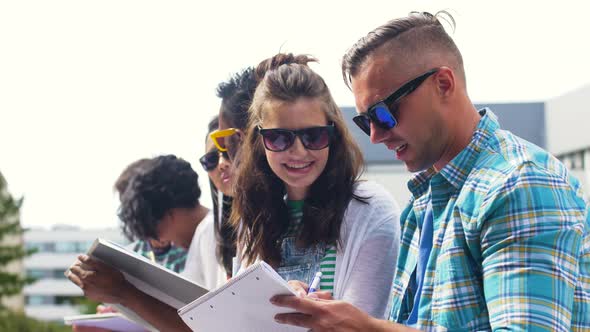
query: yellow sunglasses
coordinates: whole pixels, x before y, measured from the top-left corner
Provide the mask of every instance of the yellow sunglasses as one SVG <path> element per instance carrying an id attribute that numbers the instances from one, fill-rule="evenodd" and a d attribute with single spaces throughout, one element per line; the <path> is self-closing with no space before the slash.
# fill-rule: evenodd
<path id="1" fill-rule="evenodd" d="M 210 133 L 210 137 L 212 140 L 217 149 L 221 152 L 226 152 L 227 148 L 225 142 L 225 138 L 233 135 L 239 133 L 239 129 L 233 128 L 227 128 L 229 129 L 217 130 Z"/>

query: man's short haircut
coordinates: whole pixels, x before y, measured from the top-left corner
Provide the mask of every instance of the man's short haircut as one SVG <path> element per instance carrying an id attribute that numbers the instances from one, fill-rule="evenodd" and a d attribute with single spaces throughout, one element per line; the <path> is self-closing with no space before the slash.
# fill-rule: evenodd
<path id="1" fill-rule="evenodd" d="M 128 238 L 145 240 L 150 239 L 158 239 L 157 227 L 167 213 L 174 208 L 193 208 L 198 205 L 201 192 L 198 182 L 198 175 L 191 167 L 190 163 L 173 155 L 166 155 L 153 158 L 147 167 L 140 169 L 130 180 L 120 198 L 121 202 L 118 215 L 123 223 L 123 232 Z"/>
<path id="2" fill-rule="evenodd" d="M 395 54 L 402 61 L 406 60 L 413 61 L 422 55 L 431 52 L 440 53 L 445 52 L 451 55 L 454 63 L 449 63 L 464 79 L 463 62 L 461 53 L 452 39 L 441 24 L 442 19 L 455 28 L 455 22 L 451 14 L 446 11 L 440 11 L 433 15 L 427 12 L 412 12 L 406 17 L 391 20 L 375 29 L 360 39 L 347 51 L 342 60 L 342 74 L 346 85 L 350 88 L 351 79 L 358 74 L 360 68 L 369 57 L 383 47 L 395 41 L 401 47 L 402 51 Z"/>
<path id="3" fill-rule="evenodd" d="M 248 120 L 248 110 L 252 101 L 257 84 L 254 74 L 254 69 L 250 67 L 235 74 L 227 81 L 220 83 L 217 88 L 217 96 L 222 99 L 221 111 L 224 120 L 232 127 L 244 130 L 247 126 Z"/>

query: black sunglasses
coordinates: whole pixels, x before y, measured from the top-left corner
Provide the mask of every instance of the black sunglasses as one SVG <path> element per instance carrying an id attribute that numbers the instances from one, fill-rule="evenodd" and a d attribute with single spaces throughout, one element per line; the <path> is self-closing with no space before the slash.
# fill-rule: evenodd
<path id="1" fill-rule="evenodd" d="M 353 120 L 357 126 L 370 136 L 370 122 L 373 122 L 381 128 L 387 130 L 392 129 L 398 122 L 394 115 L 397 110 L 400 100 L 414 91 L 429 77 L 438 71 L 437 67 L 405 83 L 390 95 L 384 99 L 374 104 L 368 108 L 367 112 L 358 115 L 353 118 Z"/>
<path id="2" fill-rule="evenodd" d="M 293 145 L 296 137 L 299 137 L 304 147 L 310 150 L 320 150 L 329 146 L 334 130 L 334 124 L 330 124 L 326 126 L 311 127 L 295 130 L 291 130 L 278 128 L 270 129 L 262 129 L 259 125 L 257 128 L 258 133 L 262 136 L 264 145 L 266 149 L 275 152 L 285 151 Z"/>
<path id="3" fill-rule="evenodd" d="M 214 169 L 218 166 L 220 157 L 220 153 L 227 160 L 229 160 L 229 157 L 227 151 L 221 152 L 216 149 L 212 151 L 205 154 L 201 157 L 200 156 L 199 161 L 204 169 L 204 170 L 208 172 Z"/>

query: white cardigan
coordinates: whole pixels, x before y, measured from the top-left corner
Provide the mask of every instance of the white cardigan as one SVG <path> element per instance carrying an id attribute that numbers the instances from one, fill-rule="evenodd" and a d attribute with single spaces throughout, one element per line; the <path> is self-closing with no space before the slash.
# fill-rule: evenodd
<path id="1" fill-rule="evenodd" d="M 367 198 L 367 204 L 352 199 L 345 213 L 341 231 L 341 239 L 342 247 L 337 250 L 333 295 L 335 300 L 342 300 L 350 303 L 374 317 L 384 319 L 388 318 L 391 299 L 391 291 L 400 241 L 400 210 L 394 199 L 382 186 L 370 181 L 361 181 L 356 185 L 355 195 Z M 246 268 L 245 262 L 241 260 L 240 268 L 236 275 Z"/>
<path id="2" fill-rule="evenodd" d="M 362 197 L 369 197 L 368 205 L 353 199 L 346 210 L 341 232 L 342 249 L 337 251 L 334 287 L 334 298 L 348 302 L 377 318 L 383 319 L 388 317 L 391 298 L 391 293 L 400 240 L 400 209 L 391 195 L 381 186 L 373 182 L 365 181 L 359 183 L 355 189 L 355 195 Z"/>

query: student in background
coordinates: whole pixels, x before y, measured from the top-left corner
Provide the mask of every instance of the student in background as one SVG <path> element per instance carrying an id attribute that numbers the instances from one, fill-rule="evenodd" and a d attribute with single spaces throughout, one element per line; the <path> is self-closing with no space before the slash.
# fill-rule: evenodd
<path id="1" fill-rule="evenodd" d="M 198 176 L 189 163 L 172 155 L 155 157 L 153 163 L 133 177 L 121 198 L 120 219 L 123 220 L 126 231 L 137 235 L 141 238 L 152 238 L 172 242 L 189 250 L 183 275 L 198 270 L 212 277 L 206 279 L 193 281 L 205 287 L 212 288 L 218 285 L 205 285 L 206 280 L 216 280 L 220 276 L 218 283 L 225 283 L 225 270 L 214 258 L 211 266 L 204 265 L 194 266 L 192 257 L 202 249 L 193 238 L 199 225 L 213 222 L 213 214 L 199 203 L 201 191 L 198 185 Z M 78 259 L 69 269 L 68 278 L 84 290 L 86 296 L 96 301 L 122 304 L 161 330 L 166 331 L 186 330 L 187 328 L 178 316 L 175 309 L 166 305 L 143 293 L 126 281 L 121 273 L 100 262 L 85 255 L 80 255 Z M 213 256 L 215 245 L 206 250 Z"/>
<path id="2" fill-rule="evenodd" d="M 132 250 L 153 261 L 165 267 L 178 273 L 183 271 L 186 259 L 187 250 L 174 245 L 169 241 L 159 241 L 155 239 L 147 238 L 149 239 L 139 239 L 127 246 L 127 248 Z M 147 158 L 142 158 L 128 165 L 123 171 L 117 179 L 114 185 L 114 189 L 117 193 L 120 199 L 134 176 L 145 171 L 154 160 Z M 72 325 L 73 332 L 108 332 L 108 330 L 93 327 Z M 113 307 L 102 305 L 97 306 L 97 313 L 109 313 L 115 311 Z M 131 234 L 125 233 L 126 237 L 131 240 L 139 237 L 135 234 Z"/>
<path id="3" fill-rule="evenodd" d="M 208 132 L 205 147 L 206 153 L 198 160 L 208 174 L 213 202 L 213 218 L 209 221 L 203 223 L 197 228 L 193 240 L 201 249 L 195 252 L 198 253 L 191 257 L 191 264 L 197 266 L 218 264 L 219 268 L 213 280 L 206 280 L 206 284 L 210 285 L 209 289 L 215 288 L 223 284 L 227 279 L 231 278 L 232 266 L 232 261 L 235 251 L 235 246 L 233 242 L 235 238 L 233 231 L 229 227 L 227 220 L 231 207 L 231 194 L 232 188 L 231 165 L 225 152 L 219 152 L 208 137 L 210 133 L 218 128 L 217 116 L 208 124 Z M 190 273 L 184 273 L 187 277 L 193 280 L 201 280 L 208 279 L 203 270 L 195 269 Z M 224 231 L 229 228 L 229 233 Z"/>
<path id="4" fill-rule="evenodd" d="M 243 269 L 258 260 L 265 260 L 286 280 L 304 280 L 300 289 L 305 290 L 316 272 L 321 271 L 324 277 L 320 285 L 321 290 L 367 311 L 376 317 L 383 318 L 386 313 L 394 270 L 390 262 L 396 260 L 399 238 L 399 211 L 392 197 L 381 187 L 373 183 L 359 180 L 364 165 L 361 151 L 351 135 L 323 79 L 308 67 L 307 63 L 316 60 L 303 55 L 279 54 L 260 63 L 256 70 L 256 76 L 260 82 L 250 107 L 249 122 L 241 148 L 231 220 L 237 232 L 238 250 Z"/>
<path id="5" fill-rule="evenodd" d="M 139 239 L 132 243 L 129 248 L 147 258 L 150 259 L 163 266 L 178 273 L 183 271 L 186 259 L 187 251 L 183 248 L 176 246 L 169 241 L 160 241 L 150 238 L 148 239 Z M 136 161 L 127 166 L 115 182 L 114 188 L 120 199 L 124 192 L 132 178 L 146 169 L 153 160 L 148 158 L 144 158 Z M 138 235 L 125 233 L 126 237 L 130 240 L 137 239 Z"/>
<path id="6" fill-rule="evenodd" d="M 235 167 L 239 158 L 240 145 L 248 125 L 249 113 L 249 109 L 258 83 L 255 76 L 254 68 L 250 67 L 236 73 L 227 81 L 219 84 L 217 94 L 222 100 L 219 115 L 219 130 L 212 133 L 211 136 L 217 148 L 221 151 L 227 151 L 229 157 L 232 161 L 232 165 Z"/>

